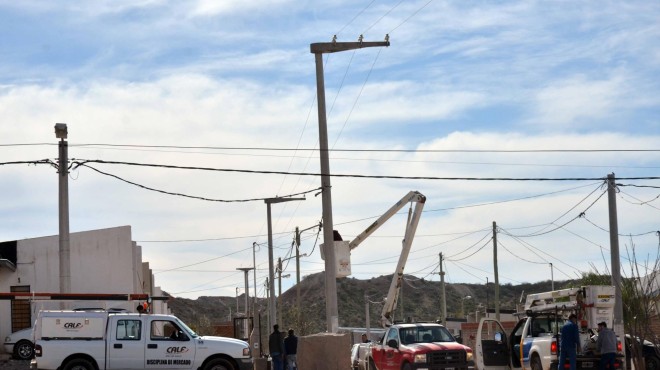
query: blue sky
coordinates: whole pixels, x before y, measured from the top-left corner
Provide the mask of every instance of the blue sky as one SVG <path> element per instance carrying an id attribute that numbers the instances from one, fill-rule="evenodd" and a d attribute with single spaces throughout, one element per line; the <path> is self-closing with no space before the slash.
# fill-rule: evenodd
<path id="1" fill-rule="evenodd" d="M 318 152 L 306 150 L 276 151 L 221 149 L 239 147 L 317 149 L 318 137 L 314 56 L 309 52 L 310 43 L 337 41 L 382 41 L 388 33 L 392 46 L 337 53 L 325 57 L 329 144 L 336 149 L 357 149 L 331 153 L 331 171 L 340 174 L 485 178 L 601 178 L 613 172 L 619 177 L 660 177 L 660 4 L 649 1 L 524 2 L 502 1 L 289 1 L 100 1 L 77 4 L 58 1 L 0 1 L 0 118 L 1 162 L 56 158 L 54 122 L 68 123 L 71 158 L 249 170 L 319 173 Z M 471 181 L 333 178 L 333 215 L 336 228 L 349 240 L 411 189 L 429 197 L 406 272 L 420 278 L 438 280 L 438 252 L 450 257 L 445 267 L 449 282 L 482 283 L 493 279 L 492 248 L 485 246 L 494 220 L 501 227 L 500 282 L 513 284 L 550 279 L 549 262 L 555 266 L 554 279 L 574 277 L 581 271 L 609 269 L 607 196 L 600 197 L 602 181 Z M 162 288 L 178 296 L 234 295 L 236 286 L 243 290 L 243 276 L 235 268 L 252 266 L 252 243 L 266 243 L 266 211 L 263 201 L 236 203 L 207 202 L 147 191 L 81 166 L 70 176 L 71 232 L 129 224 Z M 217 199 L 265 198 L 307 191 L 321 186 L 319 177 L 192 171 L 95 164 L 94 168 L 155 189 Z M 57 234 L 57 179 L 51 166 L 0 166 L 0 241 Z M 654 259 L 659 240 L 659 180 L 623 180 L 618 196 L 619 226 L 620 238 L 622 256 L 634 244 L 639 257 Z M 393 272 L 405 220 L 398 215 L 352 253 L 354 277 L 363 279 Z M 321 198 L 309 193 L 306 201 L 274 206 L 275 256 L 288 257 L 294 227 L 309 228 L 321 220 Z M 323 270 L 314 231 L 303 236 L 303 276 Z M 267 272 L 267 250 L 264 245 L 256 249 L 260 297 Z M 82 144 L 131 144 L 139 147 L 88 146 Z M 591 152 L 529 152 L 537 150 L 595 150 Z M 383 149 L 414 150 L 410 152 L 368 152 Z M 149 146 L 184 146 L 193 148 L 154 148 Z M 14 146 L 25 143 L 50 145 Z"/>

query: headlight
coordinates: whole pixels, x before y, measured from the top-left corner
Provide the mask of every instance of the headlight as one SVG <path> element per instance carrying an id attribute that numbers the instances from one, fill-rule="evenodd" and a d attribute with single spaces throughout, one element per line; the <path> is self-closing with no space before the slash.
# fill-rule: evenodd
<path id="1" fill-rule="evenodd" d="M 417 363 L 426 363 L 426 358 L 427 358 L 426 354 L 416 354 L 414 358 L 414 362 Z"/>
<path id="2" fill-rule="evenodd" d="M 470 351 L 468 351 L 467 354 L 467 361 L 472 361 L 473 359 L 473 353 Z"/>
<path id="3" fill-rule="evenodd" d="M 7 343 L 11 341 L 11 336 L 10 338 L 9 336 L 5 338 L 5 343 Z"/>
<path id="4" fill-rule="evenodd" d="M 243 348 L 243 356 L 250 356 L 251 352 L 250 353 L 250 349 L 249 347 L 247 348 Z"/>

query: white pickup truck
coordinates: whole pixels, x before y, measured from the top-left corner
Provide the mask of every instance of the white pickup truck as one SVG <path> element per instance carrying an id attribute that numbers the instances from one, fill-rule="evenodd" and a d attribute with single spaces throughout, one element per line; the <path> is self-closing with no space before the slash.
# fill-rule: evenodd
<path id="1" fill-rule="evenodd" d="M 605 322 L 611 327 L 613 320 L 614 294 L 614 286 L 585 286 L 576 288 L 527 295 L 524 314 L 507 337 L 502 325 L 498 321 L 485 318 L 481 320 L 477 333 L 475 366 L 480 370 L 530 369 L 535 370 L 564 370 L 570 368 L 568 363 L 558 365 L 560 334 L 569 314 L 573 313 L 578 316 L 579 331 L 582 351 L 577 354 L 576 366 L 578 370 L 593 370 L 599 367 L 600 355 L 596 352 L 595 335 L 595 328 L 599 322 Z M 621 344 L 619 341 L 615 369 L 622 369 L 623 357 Z"/>
<path id="2" fill-rule="evenodd" d="M 31 363 L 31 369 L 56 370 L 152 369 L 248 370 L 253 368 L 253 361 L 248 343 L 240 340 L 229 338 L 198 335 L 175 316 L 156 314 L 124 313 L 111 313 L 103 311 L 84 312 L 76 311 L 41 311 L 38 316 L 34 330 L 35 340 L 35 357 Z"/>

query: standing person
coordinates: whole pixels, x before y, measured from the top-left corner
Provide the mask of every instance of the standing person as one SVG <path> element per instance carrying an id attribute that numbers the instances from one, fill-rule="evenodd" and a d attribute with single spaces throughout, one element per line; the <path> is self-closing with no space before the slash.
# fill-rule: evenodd
<path id="1" fill-rule="evenodd" d="M 297 369 L 297 360 L 296 356 L 297 354 L 297 350 L 298 338 L 294 334 L 294 330 L 290 328 L 288 331 L 288 336 L 284 340 L 284 345 L 286 356 L 287 366 L 287 370 Z"/>
<path id="2" fill-rule="evenodd" d="M 597 347 L 598 351 L 601 355 L 599 370 L 605 370 L 607 365 L 609 365 L 609 369 L 612 370 L 614 369 L 614 365 L 617 348 L 617 339 L 615 334 L 612 330 L 607 328 L 606 322 L 602 322 L 598 324 L 598 332 Z"/>
<path id="3" fill-rule="evenodd" d="M 563 370 L 564 368 L 566 359 L 568 358 L 570 363 L 570 370 L 576 370 L 576 362 L 577 352 L 581 352 L 581 348 L 579 334 L 579 330 L 577 324 L 577 316 L 574 314 L 569 314 L 569 321 L 562 327 L 561 332 L 560 343 L 559 370 Z"/>
<path id="4" fill-rule="evenodd" d="M 283 360 L 285 351 L 283 341 L 282 334 L 279 330 L 279 327 L 276 323 L 273 327 L 273 331 L 269 337 L 269 352 L 272 360 L 272 364 L 273 370 L 283 370 Z"/>

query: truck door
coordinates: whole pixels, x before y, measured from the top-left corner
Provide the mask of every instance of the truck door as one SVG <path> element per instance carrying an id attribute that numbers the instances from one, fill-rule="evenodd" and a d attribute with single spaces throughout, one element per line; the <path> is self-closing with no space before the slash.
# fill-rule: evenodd
<path id="1" fill-rule="evenodd" d="M 142 368 L 147 369 L 191 369 L 194 361 L 195 353 L 195 343 L 175 321 L 167 318 L 149 317 L 148 337 L 146 339 L 145 362 Z"/>
<path id="2" fill-rule="evenodd" d="M 382 345 L 383 350 L 383 354 L 381 358 L 381 364 L 376 363 L 378 370 L 397 370 L 400 368 L 401 354 L 398 347 L 401 345 L 401 341 L 399 339 L 399 330 L 395 328 L 390 328 L 387 333 L 384 339 L 384 343 Z M 391 346 L 396 344 L 396 347 Z"/>
<path id="3" fill-rule="evenodd" d="M 122 318 L 116 317 L 111 319 L 111 323 L 109 327 L 111 331 L 108 335 L 107 364 L 107 369 L 140 369 L 144 368 L 145 352 L 145 340 L 142 320 L 135 318 Z"/>
<path id="4" fill-rule="evenodd" d="M 507 341 L 507 336 L 505 331 L 499 321 L 491 319 L 481 318 L 479 325 L 476 339 L 476 357 L 475 355 L 476 368 L 480 370 L 508 370 L 510 367 L 510 350 Z"/>

